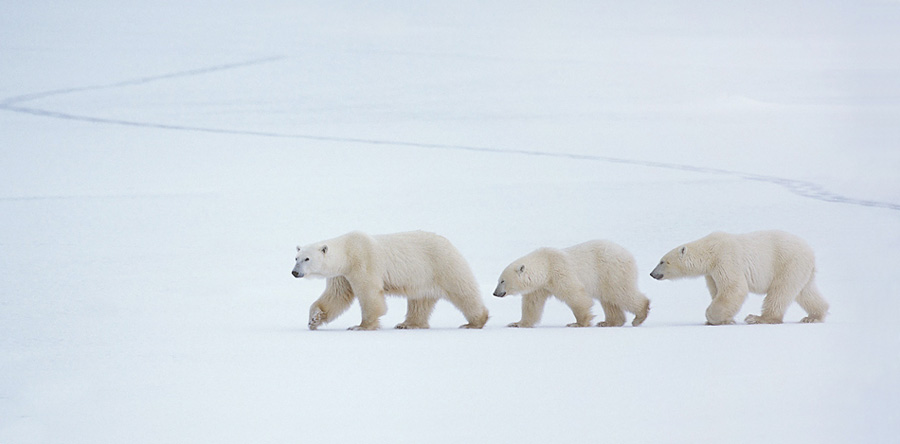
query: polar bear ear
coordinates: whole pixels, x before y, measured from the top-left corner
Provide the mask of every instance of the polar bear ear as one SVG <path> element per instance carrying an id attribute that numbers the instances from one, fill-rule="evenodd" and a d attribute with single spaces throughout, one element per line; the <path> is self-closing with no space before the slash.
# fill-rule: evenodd
<path id="1" fill-rule="evenodd" d="M 524 272 L 525 268 L 525 265 L 523 264 L 518 267 L 517 272 L 518 273 L 520 274 Z"/>
<path id="2" fill-rule="evenodd" d="M 299 252 L 302 248 L 299 244 L 297 247 L 296 245 L 297 252 Z"/>
<path id="3" fill-rule="evenodd" d="M 328 248 L 327 245 L 323 245 L 321 249 L 320 250 L 323 254 L 327 253 Z"/>

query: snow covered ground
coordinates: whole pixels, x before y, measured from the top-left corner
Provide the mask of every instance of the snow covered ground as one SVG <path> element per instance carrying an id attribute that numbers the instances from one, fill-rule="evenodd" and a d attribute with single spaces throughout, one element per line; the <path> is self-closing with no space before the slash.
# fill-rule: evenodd
<path id="1" fill-rule="evenodd" d="M 270 2 L 89 2 L 5 2 L 0 19 L 0 443 L 489 442 L 892 442 L 900 431 L 900 287 L 896 278 L 900 254 L 900 7 L 897 1 L 657 2 Z M 464 318 L 447 302 L 439 302 L 428 331 L 345 332 L 360 320 L 357 306 L 319 332 L 306 330 L 306 311 L 325 283 L 290 277 L 295 246 L 357 229 L 377 234 L 423 228 L 449 237 L 471 263 L 493 317 L 483 331 L 457 330 Z M 780 228 L 804 236 L 817 252 L 820 288 L 832 307 L 825 324 L 801 325 L 802 310 L 793 306 L 782 326 L 703 326 L 708 296 L 702 279 L 656 283 L 648 275 L 662 253 L 714 230 L 740 232 Z M 652 313 L 642 327 L 566 329 L 572 313 L 552 300 L 538 329 L 506 329 L 519 315 L 519 299 L 489 296 L 504 265 L 539 246 L 565 246 L 593 238 L 609 238 L 634 252 L 642 272 L 639 285 L 652 301 Z M 405 301 L 391 298 L 383 327 L 403 319 Z M 759 311 L 761 296 L 750 296 L 738 319 Z"/>

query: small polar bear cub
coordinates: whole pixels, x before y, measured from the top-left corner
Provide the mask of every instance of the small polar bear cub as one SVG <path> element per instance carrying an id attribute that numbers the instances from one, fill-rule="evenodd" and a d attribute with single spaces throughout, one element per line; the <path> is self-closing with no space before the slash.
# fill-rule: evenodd
<path id="1" fill-rule="evenodd" d="M 794 235 L 782 231 L 773 230 L 738 234 L 715 232 L 698 240 L 678 247 L 667 253 L 651 273 L 652 278 L 660 280 L 704 275 L 712 301 L 706 311 L 707 325 L 733 324 L 735 315 L 739 312 L 749 292 L 765 295 L 761 315 L 748 315 L 744 321 L 750 324 L 781 324 L 787 308 L 795 300 L 809 315 L 801 320 L 805 323 L 822 322 L 827 314 L 829 306 L 819 293 L 814 281 L 815 271 L 815 261 L 813 252 L 806 242 Z"/>
<path id="2" fill-rule="evenodd" d="M 328 240 L 297 248 L 296 262 L 291 275 L 297 278 L 309 277 L 326 277 L 326 287 L 322 295 L 311 305 L 308 325 L 311 330 L 331 321 L 348 309 L 355 297 L 359 301 L 362 313 L 361 323 L 350 330 L 373 330 L 379 328 L 379 318 L 386 313 L 385 294 L 406 296 L 408 308 L 405 321 L 394 327 L 400 329 L 428 328 L 430 316 L 438 299 L 447 299 L 463 313 L 468 322 L 461 328 L 482 328 L 488 319 L 488 311 L 484 305 L 473 273 L 468 264 L 455 247 L 444 237 L 431 233 L 416 231 L 411 232 L 370 236 L 361 232 L 353 232 Z"/>
<path id="3" fill-rule="evenodd" d="M 493 295 L 501 298 L 509 294 L 522 294 L 522 317 L 520 321 L 509 324 L 508 327 L 532 327 L 540 321 L 546 301 L 552 294 L 568 305 L 575 316 L 576 322 L 567 325 L 571 327 L 590 326 L 593 318 L 591 311 L 593 299 L 599 299 L 605 314 L 605 320 L 596 325 L 604 327 L 621 326 L 626 322 L 625 311 L 636 314 L 631 325 L 638 326 L 646 319 L 649 311 L 649 299 L 637 289 L 638 272 L 634 258 L 627 250 L 612 242 L 601 240 L 594 240 L 563 249 L 541 248 L 513 262 L 503 270 Z"/>

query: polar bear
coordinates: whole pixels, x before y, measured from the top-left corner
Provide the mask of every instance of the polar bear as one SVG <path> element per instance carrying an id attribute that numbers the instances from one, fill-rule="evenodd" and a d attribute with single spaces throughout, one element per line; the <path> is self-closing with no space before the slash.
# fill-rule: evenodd
<path id="1" fill-rule="evenodd" d="M 626 322 L 625 311 L 636 314 L 631 325 L 638 326 L 646 319 L 649 311 L 649 299 L 637 289 L 637 268 L 633 256 L 624 248 L 610 241 L 593 240 L 563 249 L 540 248 L 513 262 L 503 270 L 493 295 L 501 298 L 509 294 L 522 294 L 522 317 L 520 321 L 509 324 L 508 327 L 531 327 L 540 321 L 545 303 L 549 296 L 553 295 L 568 305 L 575 315 L 576 322 L 567 325 L 571 327 L 589 326 L 593 317 L 591 310 L 593 298 L 599 300 L 605 314 L 605 320 L 596 325 L 606 327 L 621 326 Z"/>
<path id="2" fill-rule="evenodd" d="M 311 330 L 331 321 L 348 309 L 355 297 L 359 300 L 362 313 L 361 323 L 350 330 L 371 330 L 379 328 L 379 318 L 386 313 L 385 294 L 407 296 L 408 309 L 405 321 L 394 327 L 400 329 L 429 328 L 428 320 L 438 299 L 445 298 L 462 311 L 468 322 L 461 328 L 482 328 L 488 318 L 488 312 L 482 300 L 472 271 L 457 249 L 444 237 L 431 233 L 415 231 L 411 232 L 371 236 L 361 232 L 353 232 L 328 240 L 297 248 L 296 262 L 292 274 L 297 278 L 308 276 L 327 278 L 325 292 L 311 305 L 308 325 Z"/>
<path id="3" fill-rule="evenodd" d="M 814 282 L 815 262 L 813 251 L 806 242 L 794 235 L 781 231 L 771 230 L 739 234 L 716 232 L 693 242 L 678 247 L 667 253 L 651 273 L 652 277 L 658 280 L 705 275 L 712 302 L 706 311 L 707 325 L 732 324 L 749 292 L 765 295 L 761 316 L 750 314 L 744 321 L 750 324 L 780 324 L 788 307 L 794 299 L 809 315 L 801 320 L 805 323 L 822 322 L 827 314 L 829 306 L 820 294 Z"/>

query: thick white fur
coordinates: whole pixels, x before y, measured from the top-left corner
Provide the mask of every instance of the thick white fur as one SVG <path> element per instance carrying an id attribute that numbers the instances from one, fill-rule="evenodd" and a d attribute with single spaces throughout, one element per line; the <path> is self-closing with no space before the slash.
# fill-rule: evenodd
<path id="1" fill-rule="evenodd" d="M 772 323 L 781 323 L 788 306 L 795 300 L 808 314 L 801 322 L 823 322 L 829 306 L 819 293 L 814 281 L 816 271 L 814 253 L 805 241 L 794 235 L 782 231 L 772 230 L 740 234 L 716 232 L 693 242 L 677 247 L 665 255 L 650 276 L 660 280 L 696 276 L 705 276 L 712 301 L 706 312 L 707 323 L 711 325 L 732 324 L 749 292 L 766 295 L 760 316 L 749 314 L 744 321 L 751 324 Z"/>
<path id="2" fill-rule="evenodd" d="M 508 325 L 512 327 L 532 327 L 540 321 L 547 297 L 553 295 L 568 305 L 575 315 L 576 321 L 568 326 L 589 326 L 593 317 L 591 313 L 592 298 L 599 300 L 605 314 L 605 320 L 597 326 L 622 326 L 625 322 L 625 311 L 636 314 L 631 325 L 638 326 L 645 320 L 649 311 L 649 300 L 637 288 L 637 268 L 634 258 L 627 250 L 612 242 L 601 240 L 594 240 L 563 249 L 541 248 L 511 263 L 501 274 L 494 295 L 502 297 L 508 294 L 522 294 L 522 317 L 520 321 Z"/>
<path id="3" fill-rule="evenodd" d="M 432 233 L 415 231 L 411 232 L 371 236 L 361 232 L 353 232 L 328 240 L 298 248 L 294 273 L 295 277 L 314 276 L 327 278 L 326 290 L 310 308 L 309 328 L 314 329 L 334 319 L 348 309 L 355 297 L 359 300 L 363 316 L 360 325 L 350 329 L 370 330 L 379 328 L 379 319 L 386 311 L 385 294 L 404 296 L 408 298 L 408 309 L 405 321 L 395 328 L 429 328 L 429 318 L 438 299 L 445 298 L 462 311 L 468 322 L 463 328 L 481 328 L 488 320 L 488 312 L 480 296 L 478 287 L 469 265 L 454 246 L 445 238 Z"/>

